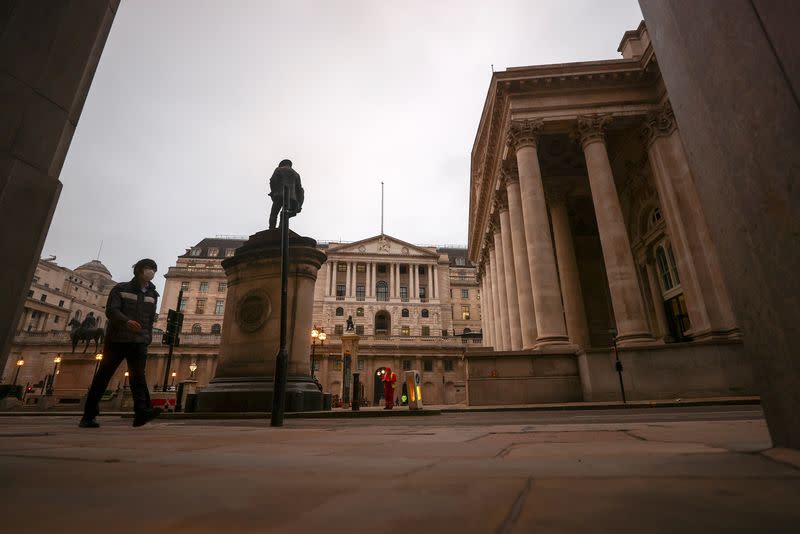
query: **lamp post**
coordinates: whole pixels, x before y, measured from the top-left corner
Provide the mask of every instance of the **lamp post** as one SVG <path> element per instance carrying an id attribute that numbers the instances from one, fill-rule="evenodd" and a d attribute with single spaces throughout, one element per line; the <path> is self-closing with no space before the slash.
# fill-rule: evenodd
<path id="1" fill-rule="evenodd" d="M 24 364 L 24 359 L 21 358 L 16 361 L 16 370 L 12 384 L 12 385 L 16 385 L 17 380 L 21 369 Z"/>
<path id="2" fill-rule="evenodd" d="M 46 395 L 51 396 L 54 391 L 54 384 L 58 371 L 59 364 L 61 363 L 61 356 L 59 355 L 54 358 L 54 369 L 52 377 L 49 383 L 47 388 Z"/>
<path id="3" fill-rule="evenodd" d="M 622 363 L 619 358 L 618 354 L 617 339 L 617 330 L 613 328 L 609 330 L 610 335 L 611 333 L 613 343 L 615 359 L 615 368 L 618 374 L 621 393 L 623 404 L 626 404 L 626 398 L 623 379 L 622 373 L 623 371 L 623 367 Z"/>
<path id="4" fill-rule="evenodd" d="M 123 390 L 127 388 L 129 373 L 130 372 L 126 371 L 124 373 L 124 377 Z"/>
<path id="5" fill-rule="evenodd" d="M 177 373 L 176 371 L 173 371 L 171 374 L 172 379 L 171 386 L 172 387 L 174 388 L 175 380 Z"/>
<path id="6" fill-rule="evenodd" d="M 317 340 L 319 340 L 322 347 L 324 347 L 324 342 L 326 339 L 326 334 L 322 328 L 317 328 L 315 325 L 311 332 L 312 342 L 311 367 L 311 377 L 314 378 L 315 376 L 315 348 Z"/>
<path id="7" fill-rule="evenodd" d="M 193 362 L 189 365 L 190 373 L 190 379 L 195 379 L 195 373 L 198 367 L 196 363 L 197 362 Z"/>

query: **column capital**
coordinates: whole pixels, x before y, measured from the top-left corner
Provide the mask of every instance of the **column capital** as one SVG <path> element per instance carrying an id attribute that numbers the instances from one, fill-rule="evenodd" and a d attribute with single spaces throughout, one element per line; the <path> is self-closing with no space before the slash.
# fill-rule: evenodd
<path id="1" fill-rule="evenodd" d="M 500 170 L 500 182 L 502 187 L 507 187 L 507 186 L 519 183 L 518 167 L 515 161 L 509 159 L 504 162 Z"/>
<path id="2" fill-rule="evenodd" d="M 508 143 L 514 151 L 530 146 L 536 148 L 539 136 L 543 126 L 543 121 L 539 119 L 519 119 L 511 121 L 508 134 Z"/>
<path id="3" fill-rule="evenodd" d="M 596 141 L 605 141 L 605 131 L 607 127 L 612 121 L 612 116 L 605 114 L 595 114 L 591 115 L 586 115 L 578 116 L 577 121 L 577 132 L 575 136 L 581 143 L 584 147 L 589 144 Z"/>
<path id="4" fill-rule="evenodd" d="M 664 104 L 657 109 L 647 114 L 641 129 L 641 137 L 644 143 L 647 149 L 657 138 L 670 135 L 677 127 L 673 111 L 670 102 L 667 100 Z"/>
<path id="5" fill-rule="evenodd" d="M 490 216 L 489 225 L 489 230 L 492 235 L 498 234 L 500 231 L 499 213 L 496 209 Z"/>
<path id="6" fill-rule="evenodd" d="M 495 191 L 495 203 L 498 214 L 507 211 L 508 211 L 509 207 L 507 194 L 504 186 Z"/>

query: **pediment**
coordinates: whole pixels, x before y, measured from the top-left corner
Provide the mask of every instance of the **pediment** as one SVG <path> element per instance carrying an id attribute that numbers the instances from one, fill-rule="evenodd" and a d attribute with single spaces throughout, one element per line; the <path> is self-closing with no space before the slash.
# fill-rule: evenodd
<path id="1" fill-rule="evenodd" d="M 328 254 L 353 254 L 372 255 L 403 256 L 425 258 L 438 258 L 438 253 L 403 241 L 384 234 L 347 244 L 341 244 L 331 245 L 328 250 Z"/>

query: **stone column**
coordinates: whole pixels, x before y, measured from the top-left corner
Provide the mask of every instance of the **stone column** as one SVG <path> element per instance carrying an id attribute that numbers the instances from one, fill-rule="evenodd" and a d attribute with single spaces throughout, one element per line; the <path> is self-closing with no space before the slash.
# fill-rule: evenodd
<path id="1" fill-rule="evenodd" d="M 482 331 L 482 346 L 491 346 L 491 342 L 488 323 L 491 310 L 486 301 L 488 296 L 487 285 L 487 271 L 485 262 L 479 267 L 479 274 L 481 290 L 481 309 Z"/>
<path id="2" fill-rule="evenodd" d="M 432 298 L 438 298 L 439 285 L 438 276 L 438 265 L 435 264 L 433 267 L 432 290 Z"/>
<path id="3" fill-rule="evenodd" d="M 502 343 L 502 350 L 506 351 L 511 350 L 511 330 L 509 312 L 507 280 L 505 274 L 505 253 L 503 249 L 502 237 L 500 232 L 499 215 L 495 212 L 495 218 L 492 223 L 492 233 L 495 246 L 495 254 L 494 259 L 497 267 L 496 271 L 497 281 L 499 311 L 500 323 L 500 331 Z"/>
<path id="4" fill-rule="evenodd" d="M 590 339 L 578 269 L 570 227 L 565 196 L 564 192 L 558 192 L 550 196 L 550 211 L 562 293 L 567 330 L 570 342 L 585 348 L 589 347 Z"/>
<path id="5" fill-rule="evenodd" d="M 494 350 L 499 351 L 503 350 L 503 339 L 500 314 L 500 292 L 498 282 L 496 255 L 496 250 L 492 239 L 488 245 L 490 265 L 490 272 L 491 276 L 490 280 L 492 299 L 492 322 L 493 328 L 492 337 Z"/>
<path id="6" fill-rule="evenodd" d="M 346 265 L 346 269 L 345 292 L 345 297 L 349 298 L 351 295 L 351 280 L 352 262 L 347 261 Z"/>
<path id="7" fill-rule="evenodd" d="M 514 251 L 512 243 L 512 232 L 507 199 L 502 188 L 496 196 L 500 223 L 499 227 L 500 231 L 499 236 L 502 242 L 504 273 L 507 297 L 510 339 L 510 349 L 516 351 L 523 349 L 523 342 L 521 330 L 519 301 L 515 270 Z"/>
<path id="8" fill-rule="evenodd" d="M 608 280 L 609 287 L 620 345 L 652 340 L 646 319 L 645 311 L 637 281 L 635 266 L 612 171 L 607 152 L 604 134 L 605 127 L 612 119 L 608 116 L 583 116 L 578 118 L 578 129 L 585 157 L 590 185 Z"/>
<path id="9" fill-rule="evenodd" d="M 332 273 L 333 271 L 332 266 L 332 262 L 327 262 L 327 273 L 326 281 L 325 296 L 331 296 L 331 289 Z"/>
<path id="10" fill-rule="evenodd" d="M 514 253 L 513 264 L 516 280 L 522 341 L 522 348 L 530 349 L 535 346 L 537 338 L 536 316 L 531 283 L 530 267 L 528 258 L 519 182 L 516 172 L 512 169 L 506 169 L 504 175 L 509 211 L 512 242 Z"/>
<path id="11" fill-rule="evenodd" d="M 527 245 L 527 253 L 530 269 L 537 329 L 537 345 L 568 343 L 555 258 L 537 150 L 538 136 L 542 126 L 541 121 L 513 121 L 509 134 L 509 141 L 516 153 L 518 167 L 523 220 Z"/>
<path id="12" fill-rule="evenodd" d="M 14 251 L 3 255 L 3 274 L 0 278 L 0 370 L 4 368 L 17 322 L 23 311 L 26 298 L 62 187 L 59 176 L 96 69 L 119 4 L 119 0 L 98 0 L 93 2 L 42 3 L 18 1 L 3 3 L 1 51 L 4 59 L 0 68 L 3 96 L 0 102 L 0 212 L 0 250 Z"/>
<path id="13" fill-rule="evenodd" d="M 391 299 L 395 298 L 395 264 L 389 264 L 390 277 L 389 288 L 389 298 Z"/>
<path id="14" fill-rule="evenodd" d="M 737 328 L 726 286 L 723 281 L 715 247 L 712 243 L 700 203 L 669 101 L 656 112 L 649 114 L 642 129 L 655 182 L 668 231 L 674 251 L 691 325 L 690 335 L 700 339 L 714 335 L 728 335 Z"/>
<path id="15" fill-rule="evenodd" d="M 665 340 L 668 340 L 670 333 L 665 311 L 663 297 L 660 289 L 659 276 L 656 270 L 654 257 L 652 251 L 648 251 L 645 260 L 645 267 L 652 300 L 653 302 L 659 336 Z"/>
<path id="16" fill-rule="evenodd" d="M 333 260 L 332 265 L 332 275 L 329 280 L 330 286 L 330 295 L 336 297 L 336 283 L 338 272 L 338 262 Z"/>

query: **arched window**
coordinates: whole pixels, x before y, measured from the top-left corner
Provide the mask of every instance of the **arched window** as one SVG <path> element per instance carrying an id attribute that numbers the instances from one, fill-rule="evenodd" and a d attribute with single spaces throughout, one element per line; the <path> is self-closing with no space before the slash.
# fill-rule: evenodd
<path id="1" fill-rule="evenodd" d="M 196 323 L 192 325 L 191 332 L 193 334 L 200 334 L 202 333 L 202 329 L 200 324 L 198 323 Z"/>
<path id="2" fill-rule="evenodd" d="M 211 328 L 211 334 L 219 335 L 221 332 L 221 325 L 219 324 L 213 324 Z"/>
<path id="3" fill-rule="evenodd" d="M 401 316 L 405 318 L 409 317 L 409 310 L 405 308 L 401 310 Z"/>
<path id="4" fill-rule="evenodd" d="M 77 310 L 75 313 L 74 318 L 80 320 L 81 316 L 81 310 Z"/>
<path id="5" fill-rule="evenodd" d="M 344 315 L 344 311 L 342 307 L 337 307 L 335 311 L 335 314 L 338 318 L 338 316 L 342 316 Z"/>
<path id="6" fill-rule="evenodd" d="M 669 260 L 670 268 L 673 277 L 675 281 L 675 285 L 680 285 L 680 280 L 677 267 L 676 262 L 671 245 L 667 245 L 667 255 Z"/>
<path id="7" fill-rule="evenodd" d="M 421 317 L 426 318 L 430 317 L 429 316 L 429 310 L 427 309 L 422 309 L 421 312 Z"/>
<path id="8" fill-rule="evenodd" d="M 659 207 L 655 207 L 651 213 L 649 219 L 649 228 L 652 228 L 662 221 L 662 217 Z"/>
<path id="9" fill-rule="evenodd" d="M 379 281 L 376 285 L 376 297 L 378 301 L 388 301 L 389 299 L 388 284 L 384 281 Z"/>
<path id="10" fill-rule="evenodd" d="M 356 316 L 359 317 L 363 317 L 364 315 L 364 308 L 362 307 L 358 307 L 356 311 Z"/>
<path id="11" fill-rule="evenodd" d="M 463 329 L 463 334 L 467 334 L 471 333 L 471 329 L 467 327 Z"/>
<path id="12" fill-rule="evenodd" d="M 666 291 L 672 289 L 674 285 L 671 275 L 665 252 L 663 246 L 658 246 L 655 255 L 658 268 L 662 283 L 663 289 Z"/>

